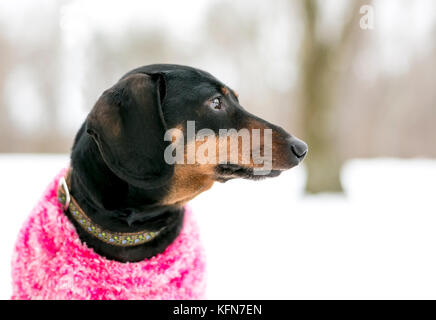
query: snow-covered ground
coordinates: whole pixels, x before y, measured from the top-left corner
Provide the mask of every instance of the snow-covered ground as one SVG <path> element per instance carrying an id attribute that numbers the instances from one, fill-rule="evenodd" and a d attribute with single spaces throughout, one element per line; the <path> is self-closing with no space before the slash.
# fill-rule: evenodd
<path id="1" fill-rule="evenodd" d="M 304 196 L 302 190 L 305 176 L 304 168 L 296 168 L 275 179 L 255 182 L 241 180 L 215 185 L 212 190 L 197 197 L 192 204 L 199 222 L 208 258 L 208 298 L 249 299 L 259 298 L 298 299 L 411 298 L 436 299 L 436 161 L 418 160 L 373 159 L 348 162 L 343 171 L 343 181 L 346 191 L 346 196 L 332 195 Z M 8 299 L 11 293 L 10 278 L 10 258 L 16 235 L 21 225 L 48 183 L 61 167 L 68 165 L 67 155 L 0 155 L 0 211 L 3 219 L 0 225 L 0 298 Z"/>

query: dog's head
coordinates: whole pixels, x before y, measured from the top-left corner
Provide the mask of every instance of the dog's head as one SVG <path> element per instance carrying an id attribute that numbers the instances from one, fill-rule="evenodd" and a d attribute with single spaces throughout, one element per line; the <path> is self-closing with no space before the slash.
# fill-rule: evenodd
<path id="1" fill-rule="evenodd" d="M 87 131 L 94 139 L 106 164 L 118 177 L 137 188 L 150 189 L 164 187 L 167 191 L 162 200 L 162 204 L 183 204 L 201 192 L 210 188 L 214 181 L 224 181 L 239 177 L 250 179 L 278 176 L 281 172 L 299 164 L 307 153 L 307 145 L 280 128 L 247 112 L 239 103 L 238 96 L 236 92 L 206 72 L 186 66 L 170 65 L 152 65 L 133 70 L 127 74 L 116 84 L 102 94 L 88 117 L 86 127 Z"/>

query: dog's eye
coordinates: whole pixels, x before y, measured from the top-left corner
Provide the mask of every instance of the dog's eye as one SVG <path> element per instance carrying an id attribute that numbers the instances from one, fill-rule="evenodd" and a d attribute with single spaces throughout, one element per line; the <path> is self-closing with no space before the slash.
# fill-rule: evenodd
<path id="1" fill-rule="evenodd" d="M 214 98 L 210 103 L 210 107 L 217 110 L 220 110 L 222 106 L 221 103 L 221 99 L 218 97 Z"/>

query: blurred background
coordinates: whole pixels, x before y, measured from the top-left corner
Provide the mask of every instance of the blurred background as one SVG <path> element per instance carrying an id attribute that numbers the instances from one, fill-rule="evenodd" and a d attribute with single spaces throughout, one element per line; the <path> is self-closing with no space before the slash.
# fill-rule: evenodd
<path id="1" fill-rule="evenodd" d="M 0 2 L 0 205 L 2 211 L 16 211 L 3 227 L 13 239 L 30 209 L 54 174 L 68 163 L 68 155 L 75 134 L 100 94 L 130 69 L 151 63 L 174 63 L 191 65 L 208 71 L 237 91 L 242 105 L 251 112 L 286 129 L 307 142 L 310 150 L 304 165 L 276 179 L 254 184 L 243 180 L 217 186 L 194 201 L 193 206 L 208 213 L 199 217 L 210 259 L 210 298 L 319 298 L 436 297 L 436 279 L 432 271 L 436 268 L 435 247 L 436 207 L 433 200 L 436 183 L 436 94 L 436 3 L 431 0 L 354 0 L 194 1 L 153 1 L 17 0 Z M 9 289 L 9 256 L 13 240 L 1 245 L 5 253 L 1 279 Z M 226 215 L 236 223 L 224 232 L 234 236 L 223 241 L 220 236 Z M 238 265 L 225 263 L 229 255 Z M 261 280 L 255 286 L 251 280 L 254 275 Z M 229 207 L 241 210 L 237 217 Z M 219 201 L 224 193 L 228 202 Z M 217 204 L 210 213 L 211 202 Z M 269 269 L 264 277 L 258 276 Z"/>

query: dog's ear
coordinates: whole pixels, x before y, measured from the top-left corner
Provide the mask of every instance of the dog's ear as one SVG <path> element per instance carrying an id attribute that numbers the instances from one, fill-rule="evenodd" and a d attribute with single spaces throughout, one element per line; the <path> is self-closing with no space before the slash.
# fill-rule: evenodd
<path id="1" fill-rule="evenodd" d="M 162 74 L 138 74 L 130 75 L 122 79 L 115 85 L 103 93 L 88 116 L 87 121 L 87 131 L 94 139 L 106 164 L 117 176 L 136 187 L 145 188 L 155 188 L 163 185 L 172 177 L 174 168 L 164 161 L 164 151 L 169 143 L 164 141 L 166 126 L 162 110 L 162 104 L 165 94 L 165 80 Z"/>

